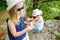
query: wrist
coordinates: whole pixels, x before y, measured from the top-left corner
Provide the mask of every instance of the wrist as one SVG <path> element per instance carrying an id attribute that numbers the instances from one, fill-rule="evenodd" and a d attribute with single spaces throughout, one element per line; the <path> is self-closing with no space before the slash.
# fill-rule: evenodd
<path id="1" fill-rule="evenodd" d="M 26 32 L 28 31 L 28 28 L 25 28 Z"/>

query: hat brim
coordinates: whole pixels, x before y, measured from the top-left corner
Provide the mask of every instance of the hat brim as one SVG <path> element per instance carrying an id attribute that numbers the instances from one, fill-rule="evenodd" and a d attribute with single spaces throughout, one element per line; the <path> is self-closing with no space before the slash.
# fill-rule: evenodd
<path id="1" fill-rule="evenodd" d="M 21 1 L 16 1 L 14 4 L 14 2 L 10 5 L 8 6 L 6 10 L 8 11 L 13 7 L 20 2 L 23 2 Z"/>

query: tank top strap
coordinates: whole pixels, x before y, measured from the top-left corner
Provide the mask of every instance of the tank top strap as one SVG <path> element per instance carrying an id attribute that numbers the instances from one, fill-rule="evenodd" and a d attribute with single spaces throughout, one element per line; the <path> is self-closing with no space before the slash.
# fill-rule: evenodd
<path id="1" fill-rule="evenodd" d="M 9 18 L 7 18 L 6 21 L 7 24 L 9 19 Z"/>

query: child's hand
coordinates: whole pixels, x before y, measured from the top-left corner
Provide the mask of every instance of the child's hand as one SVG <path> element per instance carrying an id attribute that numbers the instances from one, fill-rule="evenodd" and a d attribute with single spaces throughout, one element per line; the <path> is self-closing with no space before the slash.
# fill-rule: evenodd
<path id="1" fill-rule="evenodd" d="M 32 18 L 27 18 L 28 23 L 31 19 Z"/>

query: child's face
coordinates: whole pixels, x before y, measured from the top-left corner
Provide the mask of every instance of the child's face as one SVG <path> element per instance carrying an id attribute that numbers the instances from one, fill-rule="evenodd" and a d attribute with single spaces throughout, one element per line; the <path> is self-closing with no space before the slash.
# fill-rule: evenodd
<path id="1" fill-rule="evenodd" d="M 39 18 L 40 16 L 41 15 L 37 15 L 36 18 Z"/>
<path id="2" fill-rule="evenodd" d="M 39 17 L 41 16 L 39 15 L 35 16 L 32 17 L 35 19 Z"/>

